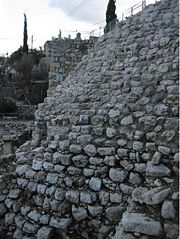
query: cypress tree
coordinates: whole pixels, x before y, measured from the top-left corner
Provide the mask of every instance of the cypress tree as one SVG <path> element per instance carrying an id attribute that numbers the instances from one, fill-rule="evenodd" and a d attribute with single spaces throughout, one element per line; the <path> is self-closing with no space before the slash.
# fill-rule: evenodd
<path id="1" fill-rule="evenodd" d="M 107 5 L 106 18 L 106 22 L 107 24 L 117 17 L 117 15 L 115 13 L 116 8 L 115 4 L 116 0 L 109 0 L 108 7 Z"/>
<path id="2" fill-rule="evenodd" d="M 24 31 L 23 46 L 23 52 L 24 54 L 28 54 L 28 46 L 27 42 L 28 38 L 27 29 L 27 21 L 26 14 L 24 14 Z"/>

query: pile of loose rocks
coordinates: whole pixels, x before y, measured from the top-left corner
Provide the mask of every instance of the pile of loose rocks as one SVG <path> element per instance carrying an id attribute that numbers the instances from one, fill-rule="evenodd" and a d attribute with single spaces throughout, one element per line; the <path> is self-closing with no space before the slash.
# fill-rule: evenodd
<path id="1" fill-rule="evenodd" d="M 40 104 L 35 115 L 35 127 L 32 141 L 27 142 L 16 151 L 16 182 L 7 190 L 3 191 L 5 211 L 5 224 L 9 231 L 14 232 L 13 238 L 19 239 L 78 238 L 148 239 L 159 238 L 177 239 L 178 235 L 178 101 L 178 0 L 163 0 L 154 5 L 150 5 L 142 12 L 119 23 L 113 31 L 101 37 L 94 48 L 57 88 L 55 93 L 45 99 L 44 103 Z"/>

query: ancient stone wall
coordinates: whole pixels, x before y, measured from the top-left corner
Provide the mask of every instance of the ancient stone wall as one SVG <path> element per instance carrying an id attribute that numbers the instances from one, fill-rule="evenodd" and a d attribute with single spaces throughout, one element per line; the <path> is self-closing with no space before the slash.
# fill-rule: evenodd
<path id="1" fill-rule="evenodd" d="M 83 56 L 83 55 L 87 54 L 89 49 L 93 48 L 98 38 L 96 37 L 90 37 L 89 40 L 83 40 L 81 39 L 81 35 L 82 34 L 78 33 L 76 38 L 75 39 L 65 38 L 66 39 L 61 38 L 61 33 L 58 38 L 53 39 L 52 41 L 48 41 L 46 42 L 44 47 L 45 49 L 45 53 L 50 62 L 49 81 L 49 95 L 53 93 L 56 87 L 61 81 L 65 79 L 69 72 L 74 69 L 74 68 L 81 60 Z"/>
<path id="2" fill-rule="evenodd" d="M 27 143 L 16 152 L 16 182 L 4 196 L 7 212 L 5 212 L 5 224 L 9 231 L 14 231 L 14 238 L 36 238 L 40 239 L 49 238 L 76 238 L 151 239 L 156 238 L 178 239 L 178 183 L 177 179 L 178 169 L 178 16 L 178 0 L 163 0 L 157 4 L 146 7 L 144 11 L 119 23 L 113 31 L 101 37 L 96 45 L 58 87 L 52 96 L 45 99 L 44 103 L 40 104 L 35 116 L 35 128 L 32 141 Z M 19 206 L 13 207 L 17 201 Z"/>

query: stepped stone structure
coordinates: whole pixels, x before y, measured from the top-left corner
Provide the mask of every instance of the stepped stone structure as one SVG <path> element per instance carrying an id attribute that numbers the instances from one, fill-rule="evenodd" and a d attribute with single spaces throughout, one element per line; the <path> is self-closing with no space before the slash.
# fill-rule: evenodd
<path id="1" fill-rule="evenodd" d="M 74 69 L 78 62 L 80 62 L 83 56 L 83 55 L 87 54 L 88 50 L 94 47 L 96 41 L 99 38 L 91 36 L 88 40 L 82 40 L 81 38 L 81 34 L 79 33 L 78 32 L 75 39 L 67 38 L 62 39 L 61 32 L 60 30 L 58 37 L 59 38 L 53 38 L 52 41 L 47 41 L 44 46 L 44 51 L 46 56 L 49 60 L 50 64 L 49 79 L 49 88 L 48 93 L 51 94 L 53 93 L 56 87 L 61 81 L 65 79 L 69 72 Z"/>
<path id="2" fill-rule="evenodd" d="M 35 122 L 32 140 L 27 142 L 16 151 L 16 160 L 15 171 L 7 189 L 1 189 L 0 217 L 4 219 L 4 226 L 9 233 L 14 233 L 12 238 L 21 239 L 81 238 L 116 239 L 178 239 L 178 233 L 178 126 L 178 0 L 163 0 L 157 4 L 147 6 L 144 11 L 119 23 L 113 31 L 100 37 L 95 46 L 57 87 L 55 92 L 45 99 L 44 103 L 40 104 L 35 114 Z"/>

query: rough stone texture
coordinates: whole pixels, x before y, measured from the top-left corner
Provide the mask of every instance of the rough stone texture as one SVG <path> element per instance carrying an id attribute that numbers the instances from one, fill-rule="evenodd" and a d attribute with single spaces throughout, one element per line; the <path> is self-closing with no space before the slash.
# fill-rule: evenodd
<path id="1" fill-rule="evenodd" d="M 47 98 L 39 105 L 35 115 L 35 120 L 32 140 L 20 147 L 16 153 L 16 163 L 0 176 L 0 202 L 4 204 L 7 211 L 3 213 L 9 232 L 19 228 L 22 232 L 24 238 L 32 237 L 36 238 L 39 230 L 44 226 L 50 228 L 66 238 L 110 238 L 114 236 L 116 226 L 122 221 L 120 232 L 120 236 L 153 239 L 154 237 L 174 239 L 178 222 L 177 214 L 172 212 L 178 208 L 177 191 L 178 159 L 178 96 L 177 92 L 178 82 L 178 49 L 177 0 L 163 0 L 157 4 L 147 6 L 143 11 L 116 24 L 115 29 L 99 38 L 96 44 L 69 75 L 58 86 L 52 95 L 49 91 Z M 2 159 L 8 164 L 12 160 L 10 156 Z M 124 211 L 128 212 L 121 218 Z"/>
<path id="2" fill-rule="evenodd" d="M 123 229 L 128 232 L 134 232 L 141 233 L 147 235 L 156 236 L 160 236 L 162 232 L 162 229 L 161 224 L 153 219 L 149 218 L 144 215 L 140 213 L 124 213 L 122 219 Z"/>

